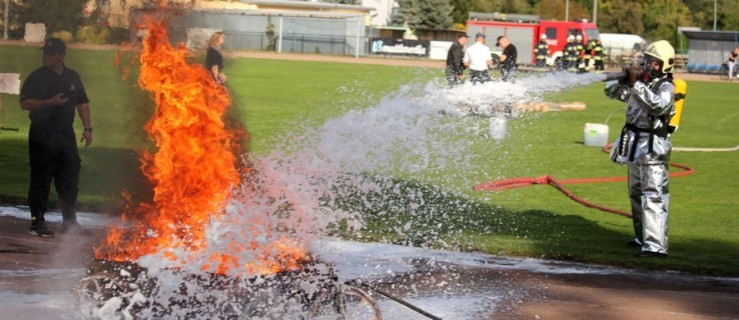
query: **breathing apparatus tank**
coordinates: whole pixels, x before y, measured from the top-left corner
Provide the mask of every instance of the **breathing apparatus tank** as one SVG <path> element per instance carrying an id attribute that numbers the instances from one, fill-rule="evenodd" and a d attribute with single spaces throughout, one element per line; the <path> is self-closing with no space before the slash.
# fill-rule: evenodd
<path id="1" fill-rule="evenodd" d="M 687 84 L 685 80 L 679 79 L 674 79 L 673 83 L 675 87 L 675 113 L 671 119 L 670 118 L 669 127 L 670 133 L 675 132 L 679 127 L 684 104 L 687 92 Z"/>

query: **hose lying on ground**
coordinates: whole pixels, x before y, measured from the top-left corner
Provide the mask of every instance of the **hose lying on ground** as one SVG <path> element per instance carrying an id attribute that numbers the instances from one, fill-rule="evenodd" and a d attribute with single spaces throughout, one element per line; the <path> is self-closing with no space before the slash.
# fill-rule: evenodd
<path id="1" fill-rule="evenodd" d="M 616 209 L 592 203 L 576 195 L 563 185 L 568 184 L 598 183 L 607 182 L 611 182 L 626 181 L 627 177 L 623 176 L 594 178 L 584 178 L 566 179 L 558 180 L 549 175 L 546 175 L 534 178 L 518 178 L 501 180 L 478 184 L 473 187 L 474 190 L 481 191 L 494 191 L 529 186 L 539 184 L 549 184 L 573 200 L 585 206 L 603 211 L 617 214 L 626 217 L 633 217 L 630 213 Z M 669 166 L 683 169 L 683 171 L 670 173 L 669 177 L 685 176 L 695 172 L 690 166 L 670 162 Z M 608 154 L 612 144 L 608 144 L 601 149 Z"/>
<path id="2" fill-rule="evenodd" d="M 708 148 L 686 147 L 676 147 L 671 150 L 675 151 L 696 152 L 722 152 L 735 151 L 739 151 L 739 145 L 738 145 L 734 147 L 724 148 Z"/>
<path id="3" fill-rule="evenodd" d="M 348 281 L 344 284 L 356 286 L 364 289 L 373 291 L 390 299 L 397 302 L 426 317 L 433 320 L 441 320 L 442 318 L 436 316 L 408 302 L 385 291 L 371 285 L 359 279 L 356 279 Z"/>

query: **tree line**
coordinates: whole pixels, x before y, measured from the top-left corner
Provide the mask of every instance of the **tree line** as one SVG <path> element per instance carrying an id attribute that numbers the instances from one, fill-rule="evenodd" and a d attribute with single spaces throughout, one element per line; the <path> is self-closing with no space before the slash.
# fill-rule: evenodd
<path id="1" fill-rule="evenodd" d="M 718 31 L 739 30 L 739 0 L 597 0 L 596 22 L 601 33 L 628 33 L 640 35 L 649 40 L 665 39 L 673 43 L 677 43 L 677 27 L 698 27 L 704 30 L 714 30 L 714 23 Z M 392 22 L 400 24 L 407 22 L 409 27 L 414 30 L 433 29 L 452 29 L 464 31 L 469 12 L 493 12 L 537 15 L 542 19 L 564 21 L 566 16 L 571 20 L 580 19 L 593 20 L 594 0 L 410 0 L 397 0 L 399 6 Z M 714 22 L 714 3 L 717 8 Z"/>
<path id="2" fill-rule="evenodd" d="M 547 20 L 560 20 L 593 19 L 594 1 L 597 1 L 597 23 L 601 33 L 627 33 L 638 34 L 649 40 L 665 39 L 677 44 L 677 27 L 682 26 L 699 27 L 704 30 L 714 30 L 714 23 L 717 30 L 739 30 L 739 0 L 397 0 L 398 6 L 391 23 L 402 25 L 406 23 L 413 30 L 433 29 L 438 30 L 466 30 L 465 24 L 471 12 L 496 12 L 512 14 L 533 14 Z M 24 22 L 44 22 L 49 33 L 62 32 L 77 34 L 84 26 L 96 28 L 94 32 L 106 32 L 99 27 L 104 23 L 96 20 L 101 16 L 99 12 L 83 13 L 84 9 L 89 0 L 9 0 L 8 25 L 10 38 L 23 38 L 23 26 Z M 323 0 L 329 2 L 348 4 L 361 4 L 361 0 Z M 105 8 L 111 0 L 94 0 L 97 8 Z M 143 0 L 147 3 L 155 3 L 157 0 Z M 714 3 L 717 8 L 714 21 Z"/>

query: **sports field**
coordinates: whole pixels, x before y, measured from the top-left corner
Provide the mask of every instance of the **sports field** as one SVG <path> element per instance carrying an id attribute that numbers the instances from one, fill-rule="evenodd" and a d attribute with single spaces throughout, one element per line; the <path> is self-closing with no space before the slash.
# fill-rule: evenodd
<path id="1" fill-rule="evenodd" d="M 402 185 L 400 200 L 407 194 L 442 194 L 414 209 L 415 216 L 400 212 L 390 220 L 382 220 L 367 212 L 368 229 L 362 233 L 362 237 L 436 246 L 419 240 L 427 232 L 459 249 L 482 251 L 494 254 L 540 257 L 608 264 L 637 268 L 678 270 L 711 275 L 739 275 L 739 220 L 737 216 L 739 181 L 736 168 L 737 152 L 673 152 L 672 161 L 695 168 L 694 175 L 671 179 L 670 258 L 644 261 L 631 258 L 633 250 L 622 245 L 632 234 L 630 221 L 623 217 L 583 207 L 546 185 L 490 193 L 472 191 L 471 181 L 550 175 L 562 179 L 624 175 L 625 168 L 612 164 L 600 149 L 583 145 L 583 125 L 588 122 L 602 123 L 612 111 L 623 107 L 620 103 L 605 99 L 600 83 L 547 95 L 549 101 L 582 101 L 588 103 L 586 111 L 554 112 L 528 115 L 510 120 L 507 139 L 503 143 L 478 135 L 465 135 L 458 138 L 471 140 L 476 160 L 463 166 L 450 163 L 424 177 L 414 177 L 398 172 L 371 172 L 391 176 Z M 317 127 L 350 111 L 371 108 L 406 84 L 425 84 L 442 76 L 439 68 L 405 67 L 351 63 L 232 58 L 226 62 L 230 93 L 233 99 L 232 114 L 243 122 L 251 137 L 250 150 L 257 157 L 268 153 L 299 124 Z M 85 210 L 115 214 L 122 189 L 132 190 L 137 197 L 146 198 L 148 188 L 138 169 L 137 150 L 149 147 L 141 127 L 153 110 L 150 99 L 135 86 L 135 62 L 125 80 L 123 69 L 131 53 L 123 53 L 122 64 L 114 65 L 115 50 L 77 50 L 69 51 L 66 63 L 81 74 L 90 97 L 95 135 L 93 145 L 81 151 L 83 166 L 79 204 Z M 739 134 L 739 112 L 736 108 L 736 83 L 688 81 L 688 96 L 681 126 L 672 141 L 676 147 L 723 148 L 737 146 Z M 23 205 L 28 181 L 27 146 L 28 114 L 18 108 L 18 96 L 2 94 L 0 125 L 20 130 L 0 132 L 0 202 Z M 626 184 L 614 183 L 571 185 L 570 190 L 589 201 L 628 211 Z M 0 72 L 20 72 L 21 78 L 40 65 L 40 55 L 35 47 L 0 45 Z M 394 235 L 393 222 L 423 217 L 414 238 L 400 239 Z M 618 112 L 609 120 L 611 140 L 620 128 L 623 116 Z M 444 219 L 422 216 L 424 212 L 448 211 Z M 436 189 L 453 190 L 447 193 L 434 193 Z M 459 122 L 469 126 L 469 120 Z"/>

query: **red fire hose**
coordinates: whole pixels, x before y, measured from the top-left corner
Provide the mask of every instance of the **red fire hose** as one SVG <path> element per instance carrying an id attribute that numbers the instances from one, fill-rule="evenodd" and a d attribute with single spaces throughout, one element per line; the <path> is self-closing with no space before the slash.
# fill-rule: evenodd
<path id="1" fill-rule="evenodd" d="M 566 179 L 558 180 L 549 175 L 545 175 L 534 178 L 516 178 L 503 180 L 499 180 L 475 185 L 473 189 L 479 191 L 494 191 L 529 186 L 539 184 L 547 184 L 554 187 L 571 199 L 585 206 L 603 211 L 609 212 L 631 218 L 631 214 L 623 211 L 592 203 L 576 195 L 563 185 L 568 184 L 598 183 L 607 182 L 615 182 L 624 181 L 628 178 L 624 176 L 612 177 L 590 178 L 584 178 Z M 669 163 L 669 166 L 679 168 L 683 170 L 679 172 L 671 172 L 668 176 L 673 177 L 690 175 L 694 172 L 693 168 L 685 165 L 674 163 Z M 608 154 L 612 144 L 608 144 L 601 149 Z"/>

